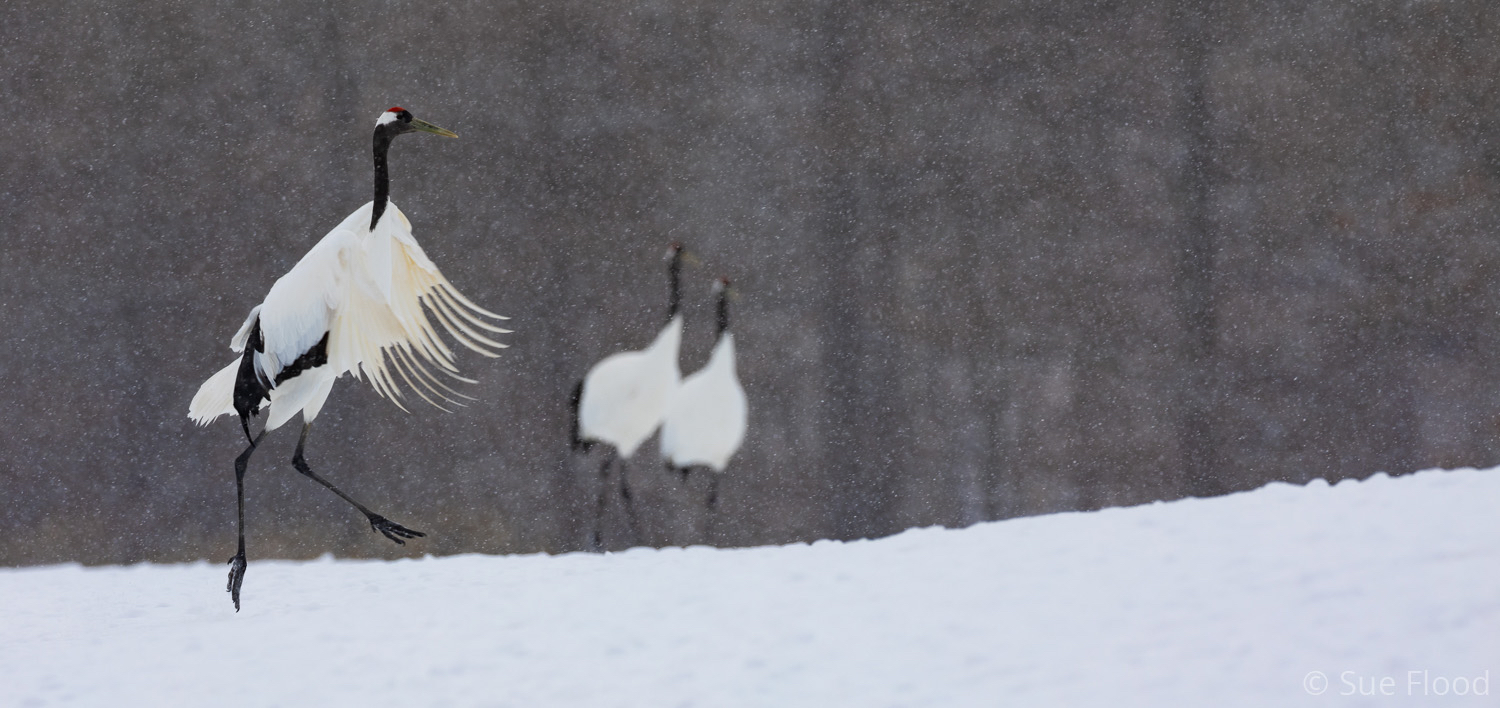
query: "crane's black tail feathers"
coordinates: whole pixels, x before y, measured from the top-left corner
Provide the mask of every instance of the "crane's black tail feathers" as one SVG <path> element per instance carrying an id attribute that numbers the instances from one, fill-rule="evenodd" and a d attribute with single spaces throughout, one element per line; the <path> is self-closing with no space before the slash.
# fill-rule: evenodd
<path id="1" fill-rule="evenodd" d="M 248 420 L 258 414 L 262 404 L 269 401 L 269 390 L 273 384 L 264 379 L 255 364 L 254 358 L 256 354 L 264 352 L 264 342 L 258 316 L 249 333 L 236 376 L 233 397 L 233 405 L 241 420 L 242 427 L 253 448 L 255 440 L 249 433 Z"/>
<path id="2" fill-rule="evenodd" d="M 570 396 L 570 447 L 575 452 L 589 453 L 593 446 L 593 442 L 581 438 L 579 411 L 584 381 L 580 379 L 573 389 Z"/>

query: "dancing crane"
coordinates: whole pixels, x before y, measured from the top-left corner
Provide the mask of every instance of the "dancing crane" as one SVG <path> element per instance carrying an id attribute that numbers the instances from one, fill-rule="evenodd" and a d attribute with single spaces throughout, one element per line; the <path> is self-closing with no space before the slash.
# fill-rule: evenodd
<path id="1" fill-rule="evenodd" d="M 410 111 L 394 106 L 380 115 L 374 130 L 374 199 L 348 216 L 271 286 L 263 302 L 252 309 L 230 344 L 237 358 L 206 381 L 190 403 L 189 416 L 201 426 L 226 414 L 237 414 L 249 445 L 235 461 L 238 514 L 238 549 L 230 564 L 228 588 L 237 612 L 246 566 L 244 515 L 244 479 L 249 459 L 264 436 L 302 412 L 303 426 L 291 464 L 299 471 L 355 507 L 376 531 L 397 544 L 424 535 L 373 512 L 318 475 L 306 463 L 304 452 L 310 427 L 326 401 L 335 380 L 347 371 L 357 379 L 367 377 L 376 392 L 401 407 L 401 383 L 435 406 L 443 408 L 434 398 L 459 405 L 450 395 L 469 399 L 442 381 L 434 371 L 470 384 L 474 381 L 459 376 L 453 351 L 438 334 L 437 325 L 460 345 L 491 358 L 504 346 L 485 333 L 509 333 L 484 318 L 506 319 L 474 304 L 446 279 L 418 245 L 406 216 L 389 199 L 388 151 L 394 137 L 414 131 L 455 138 L 457 134 L 413 117 Z M 249 423 L 266 406 L 269 412 L 261 433 L 251 436 Z"/>

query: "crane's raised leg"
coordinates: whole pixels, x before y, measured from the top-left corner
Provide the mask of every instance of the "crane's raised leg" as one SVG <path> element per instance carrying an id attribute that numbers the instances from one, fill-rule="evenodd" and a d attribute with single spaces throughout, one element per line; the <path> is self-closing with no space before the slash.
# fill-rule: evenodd
<path id="1" fill-rule="evenodd" d="M 425 536 L 425 533 L 409 529 L 393 522 L 371 511 L 313 472 L 306 462 L 303 454 L 310 424 L 305 424 L 292 460 L 294 467 L 304 475 L 325 487 L 352 505 L 367 517 L 373 529 L 399 545 L 404 545 L 406 539 Z"/>
<path id="2" fill-rule="evenodd" d="M 235 464 L 238 510 L 238 539 L 237 554 L 228 561 L 231 566 L 228 582 L 227 591 L 231 593 L 233 603 L 237 612 L 240 608 L 240 592 L 247 566 L 244 527 L 244 488 L 243 483 L 249 459 L 266 432 L 262 431 L 259 435 L 251 439 L 248 448 L 236 458 Z"/>

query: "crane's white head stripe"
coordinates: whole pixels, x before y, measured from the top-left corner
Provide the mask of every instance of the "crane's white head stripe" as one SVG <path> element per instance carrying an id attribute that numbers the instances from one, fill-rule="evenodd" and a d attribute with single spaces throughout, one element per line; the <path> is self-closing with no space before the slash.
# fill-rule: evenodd
<path id="1" fill-rule="evenodd" d="M 381 115 L 377 121 L 377 126 L 388 124 L 397 120 L 398 120 L 398 112 L 388 111 Z"/>

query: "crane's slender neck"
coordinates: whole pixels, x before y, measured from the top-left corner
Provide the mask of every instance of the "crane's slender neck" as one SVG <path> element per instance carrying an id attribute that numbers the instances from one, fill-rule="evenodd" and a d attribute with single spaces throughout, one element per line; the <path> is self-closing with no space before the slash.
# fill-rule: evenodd
<path id="1" fill-rule="evenodd" d="M 388 202 L 389 190 L 389 178 L 387 157 L 390 145 L 394 136 L 378 126 L 374 133 L 373 145 L 374 153 L 374 196 L 372 218 L 369 229 L 373 231 L 384 212 Z"/>
<path id="2" fill-rule="evenodd" d="M 669 263 L 669 304 L 667 317 L 668 321 L 677 316 L 680 309 L 680 276 L 682 256 L 680 250 L 674 252 Z"/>
<path id="3" fill-rule="evenodd" d="M 728 291 L 726 287 L 718 292 L 717 307 L 717 336 L 721 338 L 729 329 Z"/>

